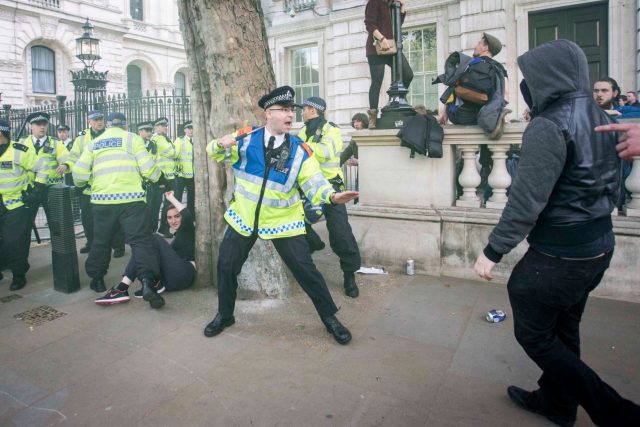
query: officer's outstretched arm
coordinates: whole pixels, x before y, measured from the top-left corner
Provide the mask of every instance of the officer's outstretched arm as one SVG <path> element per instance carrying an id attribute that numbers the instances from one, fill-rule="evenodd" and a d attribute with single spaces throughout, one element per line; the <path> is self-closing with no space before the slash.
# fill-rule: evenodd
<path id="1" fill-rule="evenodd" d="M 74 183 L 77 187 L 82 188 L 86 186 L 90 178 L 93 161 L 93 151 L 88 148 L 90 147 L 85 147 L 79 159 L 75 163 L 72 173 Z"/>
<path id="2" fill-rule="evenodd" d="M 158 181 L 161 172 L 153 157 L 148 152 L 141 137 L 135 135 L 132 142 L 133 146 L 133 152 L 141 175 L 144 178 L 154 182 Z"/>
<path id="3" fill-rule="evenodd" d="M 237 132 L 226 135 L 218 139 L 214 139 L 208 143 L 206 148 L 207 154 L 217 162 L 222 162 L 224 161 L 227 148 L 231 148 L 231 164 L 235 163 L 239 158 L 237 146 L 238 142 L 235 138 L 237 136 Z"/>
<path id="4" fill-rule="evenodd" d="M 303 161 L 297 178 L 297 182 L 299 186 L 303 191 L 308 200 L 314 205 L 327 204 L 331 203 L 331 196 L 336 192 L 331 185 L 323 175 L 320 169 L 318 161 L 313 157 L 308 157 Z"/>
<path id="5" fill-rule="evenodd" d="M 345 204 L 359 196 L 359 192 L 355 191 L 343 191 L 345 192 L 333 193 L 331 196 L 331 203 L 336 204 Z"/>

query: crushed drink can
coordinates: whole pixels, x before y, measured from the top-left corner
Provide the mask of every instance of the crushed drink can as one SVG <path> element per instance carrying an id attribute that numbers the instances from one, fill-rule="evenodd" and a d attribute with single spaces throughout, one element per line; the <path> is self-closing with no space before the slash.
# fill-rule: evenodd
<path id="1" fill-rule="evenodd" d="M 407 259 L 406 264 L 406 274 L 409 275 L 415 275 L 415 265 L 414 260 L 410 258 L 411 259 Z"/>
<path id="2" fill-rule="evenodd" d="M 506 314 L 505 312 L 501 310 L 494 309 L 487 312 L 486 319 L 489 322 L 493 323 L 497 323 L 502 321 L 506 318 Z"/>

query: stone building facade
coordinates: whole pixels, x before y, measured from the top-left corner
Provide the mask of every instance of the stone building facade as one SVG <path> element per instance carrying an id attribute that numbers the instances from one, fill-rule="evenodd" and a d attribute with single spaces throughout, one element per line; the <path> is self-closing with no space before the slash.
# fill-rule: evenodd
<path id="1" fill-rule="evenodd" d="M 188 68 L 178 21 L 177 0 L 1 0 L 0 7 L 0 88 L 3 103 L 18 108 L 53 102 L 59 94 L 73 100 L 74 91 L 69 71 L 81 69 L 83 65 L 75 56 L 75 39 L 83 34 L 82 27 L 87 17 L 94 26 L 94 36 L 101 40 L 100 46 L 102 59 L 94 66 L 97 71 L 109 71 L 107 93 L 112 94 L 151 90 L 171 90 L 177 88 L 188 92 Z"/>
<path id="2" fill-rule="evenodd" d="M 430 85 L 432 78 L 442 72 L 447 56 L 456 50 L 470 54 L 483 32 L 490 32 L 503 42 L 503 49 L 496 59 L 504 64 L 510 77 L 508 87 L 513 118 L 519 118 L 525 106 L 518 92 L 518 85 L 522 77 L 517 68 L 517 56 L 528 50 L 533 37 L 554 37 L 548 33 L 552 31 L 564 38 L 578 37 L 591 62 L 593 54 L 600 54 L 601 65 L 593 67 L 592 74 L 607 74 L 617 79 L 624 91 L 638 89 L 636 58 L 638 50 L 636 17 L 639 2 L 626 0 L 593 1 L 575 0 L 406 0 L 407 16 L 403 26 L 405 37 L 405 52 L 416 74 L 411 89 L 410 100 L 413 105 L 424 104 L 433 109 L 438 107 L 438 96 L 445 88 Z M 368 108 L 369 71 L 365 53 L 366 32 L 363 21 L 366 0 L 263 0 L 271 53 L 277 81 L 327 98 L 329 119 L 340 124 L 348 124 L 351 116 Z M 381 98 L 381 107 L 386 101 L 386 93 Z M 384 92 L 390 80 L 388 71 Z M 596 47 L 604 48 L 599 52 L 593 52 Z M 304 71 L 309 72 L 305 80 Z"/>

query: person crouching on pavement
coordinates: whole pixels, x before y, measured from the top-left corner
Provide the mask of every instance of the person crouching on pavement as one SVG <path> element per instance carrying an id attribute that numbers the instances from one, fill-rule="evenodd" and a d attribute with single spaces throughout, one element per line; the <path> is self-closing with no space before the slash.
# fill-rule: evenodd
<path id="1" fill-rule="evenodd" d="M 170 245 L 163 237 L 153 233 L 155 252 L 160 269 L 160 280 L 156 282 L 155 288 L 158 294 L 167 291 L 177 291 L 185 289 L 191 286 L 196 278 L 195 259 L 195 234 L 194 219 L 190 210 L 175 198 L 173 191 L 164 192 L 165 197 L 171 204 L 166 214 L 168 223 L 174 233 L 174 237 Z M 109 305 L 127 302 L 131 299 L 128 292 L 129 287 L 137 277 L 135 256 L 132 255 L 124 272 L 121 282 L 110 290 L 102 297 L 95 300 L 97 305 Z M 135 298 L 143 298 L 142 288 L 134 293 Z"/>
<path id="2" fill-rule="evenodd" d="M 270 240 L 283 260 L 303 289 L 311 299 L 324 325 L 338 343 L 347 344 L 351 339 L 351 333 L 334 316 L 338 310 L 322 276 L 314 264 L 305 237 L 303 202 L 298 192 L 298 186 L 315 206 L 321 203 L 344 204 L 358 196 L 357 191 L 336 192 L 322 174 L 319 165 L 310 148 L 297 137 L 289 133 L 294 117 L 294 105 L 295 90 L 288 86 L 281 86 L 259 99 L 258 105 L 265 111 L 266 125 L 250 134 L 237 140 L 237 133 L 229 134 L 217 140 L 212 140 L 207 146 L 207 153 L 218 162 L 224 162 L 226 151 L 230 151 L 235 183 L 234 196 L 224 216 L 228 226 L 220 246 L 217 270 L 218 298 L 218 312 L 204 330 L 204 336 L 213 337 L 235 323 L 234 312 L 238 282 L 237 277 L 257 238 Z"/>

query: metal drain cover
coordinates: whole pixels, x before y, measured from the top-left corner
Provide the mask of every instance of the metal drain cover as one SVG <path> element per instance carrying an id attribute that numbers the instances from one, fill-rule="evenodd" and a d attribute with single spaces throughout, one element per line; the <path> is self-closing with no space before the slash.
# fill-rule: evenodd
<path id="1" fill-rule="evenodd" d="M 32 326 L 37 326 L 42 324 L 56 319 L 67 314 L 57 310 L 49 306 L 44 305 L 39 307 L 29 310 L 19 314 L 14 315 L 14 318 L 22 320 Z"/>
<path id="2" fill-rule="evenodd" d="M 5 303 L 10 302 L 10 301 L 22 298 L 22 296 L 18 294 L 13 294 L 0 298 L 0 302 Z"/>

